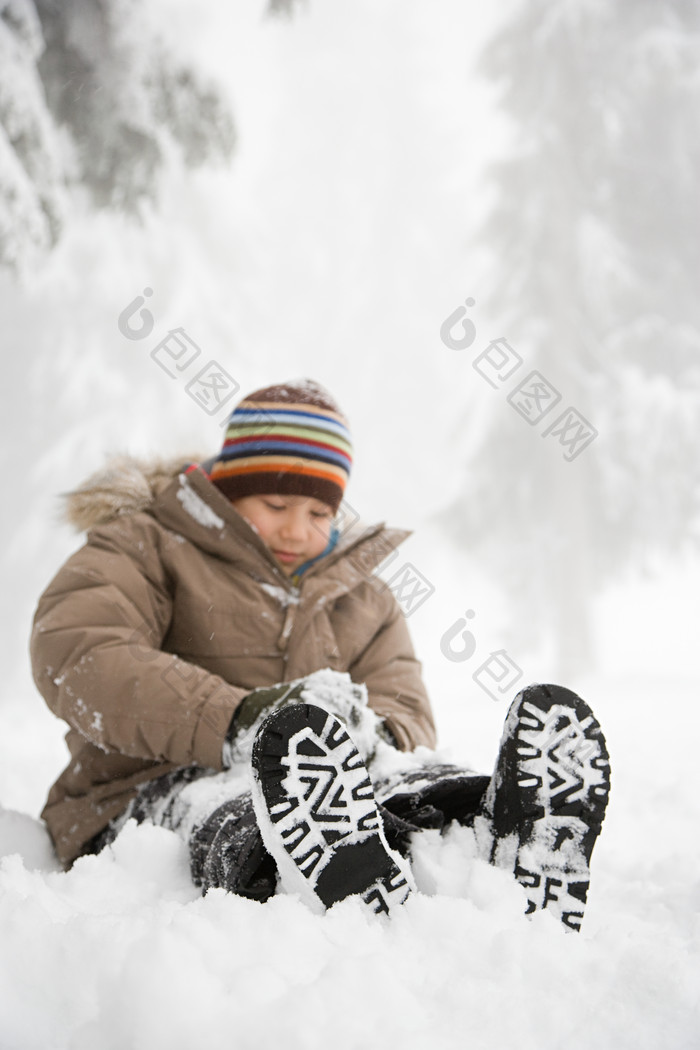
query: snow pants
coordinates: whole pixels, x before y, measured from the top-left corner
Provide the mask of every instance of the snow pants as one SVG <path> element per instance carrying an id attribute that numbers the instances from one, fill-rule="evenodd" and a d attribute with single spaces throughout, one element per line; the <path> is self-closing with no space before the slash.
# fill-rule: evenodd
<path id="1" fill-rule="evenodd" d="M 276 863 L 264 847 L 249 791 L 237 793 L 206 813 L 193 815 L 193 804 L 186 801 L 188 786 L 206 777 L 215 776 L 210 769 L 187 765 L 144 784 L 125 812 L 94 839 L 86 852 L 96 853 L 112 842 L 128 819 L 134 819 L 139 823 L 147 821 L 180 833 L 188 844 L 191 878 L 203 893 L 214 887 L 265 902 L 274 894 L 277 881 Z M 490 779 L 450 765 L 436 765 L 373 784 L 388 844 L 409 859 L 411 834 L 428 829 L 442 830 L 453 822 L 469 826 L 478 812 Z"/>

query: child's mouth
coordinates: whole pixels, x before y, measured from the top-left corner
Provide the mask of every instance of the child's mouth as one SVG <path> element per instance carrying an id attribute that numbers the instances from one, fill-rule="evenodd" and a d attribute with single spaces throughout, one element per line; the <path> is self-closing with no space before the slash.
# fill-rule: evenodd
<path id="1" fill-rule="evenodd" d="M 276 558 L 283 563 L 291 563 L 299 559 L 301 555 L 298 553 L 275 550 L 273 552 Z"/>

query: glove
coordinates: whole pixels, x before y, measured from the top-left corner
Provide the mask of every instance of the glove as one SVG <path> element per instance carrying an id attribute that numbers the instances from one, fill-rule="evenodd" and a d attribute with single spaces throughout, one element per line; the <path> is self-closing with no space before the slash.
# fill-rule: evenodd
<path id="1" fill-rule="evenodd" d="M 234 713 L 227 734 L 227 738 L 231 744 L 238 734 L 244 732 L 254 725 L 263 713 L 269 715 L 275 710 L 290 703 L 299 702 L 305 685 L 305 679 L 300 679 L 295 682 L 277 684 L 272 686 L 258 688 L 244 698 Z"/>
<path id="2" fill-rule="evenodd" d="M 355 744 L 366 762 L 372 757 L 379 738 L 395 747 L 396 739 L 380 718 L 369 706 L 366 687 L 352 682 L 348 673 L 323 669 L 295 681 L 256 689 L 245 697 L 234 713 L 228 729 L 224 746 L 224 766 L 228 768 L 236 757 L 244 757 L 252 747 L 252 742 L 262 722 L 274 711 L 290 703 L 310 703 L 328 710 L 346 724 Z"/>

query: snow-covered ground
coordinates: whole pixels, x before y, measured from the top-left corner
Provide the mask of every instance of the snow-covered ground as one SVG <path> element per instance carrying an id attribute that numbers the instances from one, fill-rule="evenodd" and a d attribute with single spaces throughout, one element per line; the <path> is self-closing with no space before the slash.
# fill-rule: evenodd
<path id="1" fill-rule="evenodd" d="M 685 638 L 651 614 L 658 605 L 685 603 L 679 625 L 698 615 L 691 587 L 677 581 L 622 590 L 600 605 L 601 672 L 574 683 L 591 701 L 604 727 L 612 758 L 613 786 L 604 832 L 594 854 L 589 902 L 581 934 L 568 933 L 545 915 L 526 920 L 521 890 L 510 877 L 476 858 L 472 833 L 465 829 L 424 833 L 415 844 L 414 871 L 420 891 L 389 921 L 372 918 L 352 899 L 319 917 L 295 897 L 280 895 L 262 905 L 216 891 L 202 898 L 189 881 L 185 848 L 173 832 L 129 825 L 113 848 L 98 857 L 80 860 L 69 873 L 58 872 L 35 816 L 46 788 L 64 759 L 59 725 L 30 692 L 7 700 L 0 724 L 0 798 L 26 813 L 5 812 L 0 819 L 0 1045 L 3 1050 L 119 1050 L 208 1046 L 315 1048 L 319 1047 L 494 1048 L 515 1045 L 524 1050 L 697 1048 L 700 1031 L 700 797 L 697 792 L 696 759 L 700 719 L 692 657 Z M 435 630 L 464 599 L 433 544 L 413 538 L 410 551 L 438 582 L 430 616 L 416 612 L 413 633 L 436 704 L 444 753 L 483 769 L 493 759 L 506 708 L 477 689 L 465 667 L 443 659 Z M 479 612 L 489 606 L 484 590 Z"/>

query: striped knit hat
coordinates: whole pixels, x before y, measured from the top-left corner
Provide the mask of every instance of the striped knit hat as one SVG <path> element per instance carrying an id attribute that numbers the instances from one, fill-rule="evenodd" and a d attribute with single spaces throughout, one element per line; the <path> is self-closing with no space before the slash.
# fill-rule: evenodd
<path id="1" fill-rule="evenodd" d="M 352 459 L 351 441 L 347 422 L 333 398 L 323 387 L 308 378 L 255 390 L 238 404 L 229 418 L 224 445 L 210 472 L 211 481 L 231 500 L 258 494 L 301 495 L 318 499 L 327 504 L 336 512 L 341 501 L 350 471 Z"/>

